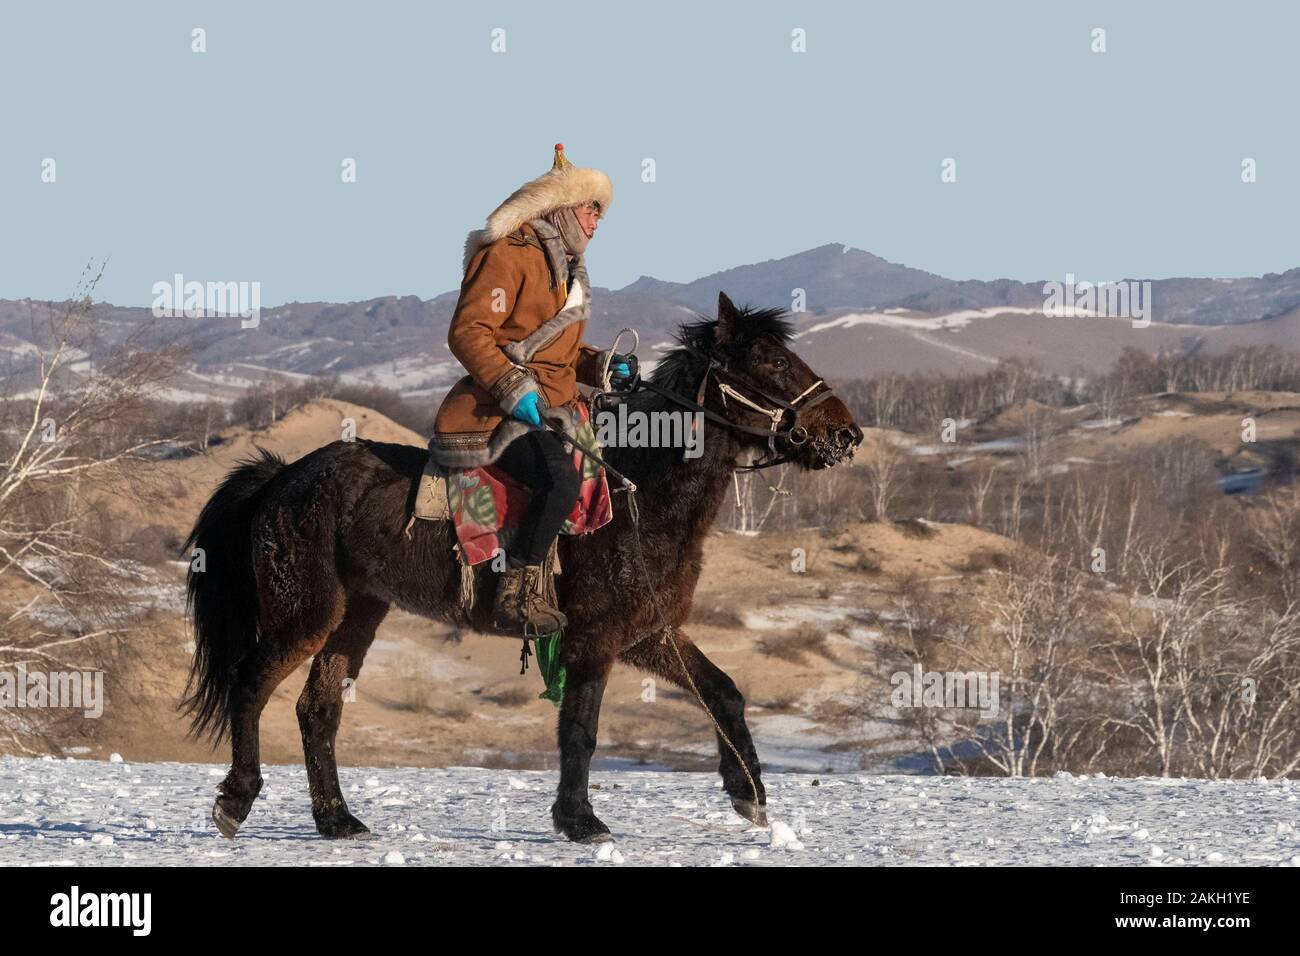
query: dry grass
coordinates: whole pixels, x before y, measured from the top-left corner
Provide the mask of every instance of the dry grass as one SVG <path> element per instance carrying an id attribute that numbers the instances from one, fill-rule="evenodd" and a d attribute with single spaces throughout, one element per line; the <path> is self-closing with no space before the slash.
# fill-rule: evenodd
<path id="1" fill-rule="evenodd" d="M 934 537 L 937 533 L 935 528 L 919 518 L 906 518 L 894 522 L 894 527 L 908 537 L 926 539 Z"/>
<path id="2" fill-rule="evenodd" d="M 861 574 L 875 575 L 881 573 L 882 567 L 880 559 L 874 554 L 864 551 L 859 551 L 854 559 L 848 566 L 852 571 Z"/>
<path id="3" fill-rule="evenodd" d="M 438 710 L 432 712 L 438 719 L 458 724 L 467 722 L 472 719 L 474 712 L 472 709 L 462 706 L 452 706 Z"/>
<path id="4" fill-rule="evenodd" d="M 799 701 L 803 695 L 796 693 L 784 693 L 758 700 L 751 700 L 750 703 L 753 707 L 776 713 L 789 713 L 799 711 Z"/>
<path id="5" fill-rule="evenodd" d="M 826 633 L 820 628 L 810 623 L 803 623 L 793 632 L 765 637 L 757 645 L 759 652 L 795 664 L 804 664 L 808 654 L 817 654 L 829 660 L 835 660 L 827 643 Z"/>
<path id="6" fill-rule="evenodd" d="M 977 574 L 992 570 L 1006 571 L 1012 567 L 1012 559 L 1004 552 L 981 548 L 974 551 L 969 555 L 966 561 L 954 566 L 954 570 L 958 571 L 964 574 Z"/>
<path id="7" fill-rule="evenodd" d="M 540 692 L 536 687 L 529 685 L 513 684 L 483 697 L 485 699 L 505 708 L 517 708 L 526 706 L 537 700 Z"/>
<path id="8" fill-rule="evenodd" d="M 410 712 L 430 714 L 434 713 L 434 699 L 433 690 L 429 683 L 421 678 L 416 677 L 401 680 L 396 696 L 384 702 L 393 709 Z"/>
<path id="9" fill-rule="evenodd" d="M 713 627 L 736 629 L 743 627 L 743 621 L 735 611 L 714 606 L 695 605 L 692 609 L 690 617 L 691 623 Z"/>
<path id="10" fill-rule="evenodd" d="M 821 701 L 809 715 L 818 722 L 842 731 L 848 730 L 861 725 L 864 717 L 862 701 L 834 698 Z"/>

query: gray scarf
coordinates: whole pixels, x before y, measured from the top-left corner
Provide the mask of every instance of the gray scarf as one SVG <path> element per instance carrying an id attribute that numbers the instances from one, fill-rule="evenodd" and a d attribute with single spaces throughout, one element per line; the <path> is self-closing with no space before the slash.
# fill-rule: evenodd
<path id="1" fill-rule="evenodd" d="M 573 207 L 564 207 L 550 213 L 547 218 L 550 223 L 556 227 L 562 238 L 568 255 L 573 258 L 581 257 L 586 249 L 589 239 L 577 220 Z"/>

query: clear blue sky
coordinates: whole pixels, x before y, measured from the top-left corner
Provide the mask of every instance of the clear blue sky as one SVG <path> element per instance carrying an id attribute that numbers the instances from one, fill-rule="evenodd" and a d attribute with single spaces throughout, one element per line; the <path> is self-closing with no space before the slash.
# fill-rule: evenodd
<path id="1" fill-rule="evenodd" d="M 573 161 L 605 169 L 615 182 L 614 204 L 588 254 L 594 283 L 617 288 L 644 274 L 680 281 L 836 241 L 955 278 L 1092 278 L 1253 275 L 1300 265 L 1293 222 L 1300 198 L 1300 126 L 1296 113 L 1300 5 L 1279 3 L 718 3 L 435 3 L 105 2 L 5 3 L 0 17 L 0 297 L 63 297 L 90 257 L 113 257 L 97 296 L 120 304 L 147 305 L 152 284 L 181 271 L 190 280 L 260 280 L 264 304 L 410 294 L 428 297 L 457 287 L 463 236 L 518 184 L 548 169 L 552 143 L 563 140 Z M 339 182 L 343 157 L 358 160 L 358 183 Z M 1257 159 L 1259 182 L 1240 182 L 1242 157 Z M 193 27 L 207 29 L 208 53 L 189 52 Z M 1090 52 L 1092 28 L 1107 29 L 1107 53 Z M 939 182 L 944 157 L 957 159 L 957 183 Z M 508 53 L 490 52 L 491 30 L 505 28 Z M 790 52 L 793 28 L 806 29 L 808 53 Z M 39 181 L 46 157 L 57 161 L 57 184 Z M 657 183 L 640 182 L 645 157 L 657 162 Z"/>

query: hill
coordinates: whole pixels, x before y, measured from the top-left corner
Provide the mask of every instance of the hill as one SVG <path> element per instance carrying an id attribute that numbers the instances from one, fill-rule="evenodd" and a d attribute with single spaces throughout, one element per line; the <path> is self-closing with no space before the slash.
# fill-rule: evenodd
<path id="1" fill-rule="evenodd" d="M 677 326 L 701 313 L 712 316 L 720 290 L 742 305 L 790 308 L 797 290 L 804 290 L 804 310 L 793 316 L 809 358 L 822 373 L 839 379 L 888 372 L 978 370 L 1009 356 L 1034 359 L 1053 372 L 1105 370 L 1128 345 L 1149 352 L 1220 351 L 1238 345 L 1297 348 L 1300 336 L 1300 269 L 1253 278 L 1164 278 L 1151 282 L 1152 325 L 1135 329 L 1128 319 L 1044 316 L 1043 282 L 953 280 L 887 261 L 868 252 L 833 243 L 780 258 L 742 265 L 683 283 L 643 276 L 620 290 L 595 287 L 587 340 L 603 346 L 624 326 L 641 332 L 643 362 L 653 361 L 653 347 L 670 341 Z M 462 374 L 446 347 L 446 334 L 458 294 L 451 290 L 424 301 L 414 296 L 389 296 L 353 303 L 293 302 L 263 309 L 256 327 L 246 328 L 238 317 L 152 319 L 147 309 L 96 304 L 101 333 L 86 357 L 92 363 L 146 322 L 151 324 L 143 345 L 180 344 L 190 350 L 190 369 L 175 382 L 170 397 L 180 401 L 211 397 L 228 402 L 271 373 L 289 378 L 331 374 L 348 383 L 382 385 L 410 396 L 439 395 Z M 46 322 L 47 305 L 29 300 L 0 300 L 0 364 L 12 394 L 27 390 Z"/>
<path id="2" fill-rule="evenodd" d="M 847 773 L 865 770 L 922 769 L 892 721 L 867 717 L 866 695 L 879 693 L 881 638 L 898 635 L 898 594 L 915 580 L 974 609 L 1015 546 L 995 533 L 952 521 L 910 520 L 895 522 L 849 522 L 749 536 L 716 531 L 707 538 L 704 570 L 686 633 L 741 686 L 759 752 L 770 769 Z M 462 631 L 394 611 L 383 624 L 344 720 L 338 743 L 342 761 L 351 765 L 554 767 L 554 713 L 535 671 L 519 676 L 517 641 Z M 1196 438 L 1228 458 L 1223 466 L 1232 470 L 1261 467 L 1263 450 L 1300 444 L 1300 396 L 1281 392 L 1147 396 L 1124 406 L 1114 421 L 1101 421 L 1091 407 L 1072 411 L 1053 460 L 1066 469 L 1087 468 L 1180 435 Z M 158 639 L 140 637 L 111 676 L 110 707 L 89 740 L 66 741 L 68 755 L 104 756 L 115 751 L 132 761 L 224 761 L 226 753 L 188 740 L 175 708 L 193 650 L 182 616 L 184 562 L 140 555 L 154 563 Z M 234 463 L 261 446 L 293 459 L 338 438 L 343 419 L 354 419 L 359 437 L 423 445 L 423 438 L 363 407 L 323 400 L 292 412 L 261 432 L 231 428 L 208 454 L 142 464 L 158 493 L 129 500 L 100 488 L 100 502 L 127 525 L 153 528 L 171 542 L 173 556 L 206 498 Z M 690 694 L 617 666 L 606 691 L 596 765 L 710 769 L 717 760 L 712 734 Z M 909 445 L 911 467 L 967 470 L 1013 463 L 1015 434 L 1032 407 L 1026 403 L 972 425 L 957 447 L 928 446 L 900 433 L 871 429 L 870 441 Z M 263 757 L 270 763 L 296 763 L 302 754 L 294 706 L 306 671 L 282 683 L 263 718 Z M 1245 414 L 1257 418 L 1260 444 L 1243 447 L 1238 434 Z"/>
<path id="3" fill-rule="evenodd" d="M 885 594 L 900 575 L 960 576 L 979 554 L 1003 550 L 1008 543 L 987 531 L 936 523 L 924 542 L 888 525 L 855 525 L 830 539 L 813 532 L 752 538 L 721 533 L 710 535 L 691 636 L 746 689 L 754 729 L 771 767 L 847 770 L 893 760 L 890 728 L 856 725 L 835 702 L 854 691 L 872 657 L 869 620 L 888 603 Z M 346 761 L 418 765 L 472 763 L 544 767 L 553 757 L 553 707 L 536 697 L 542 688 L 535 672 L 519 677 L 517 641 L 463 632 L 394 611 L 382 626 L 341 731 L 340 747 Z M 261 447 L 292 460 L 338 438 L 342 420 L 355 419 L 359 437 L 421 445 L 424 439 L 367 409 L 328 399 L 297 409 L 265 430 L 229 429 L 207 454 L 143 464 L 155 494 L 127 499 L 100 488 L 100 501 L 125 523 L 151 529 L 171 543 L 173 556 L 205 500 L 232 465 Z M 156 564 L 155 602 L 162 636 L 156 645 L 136 644 L 132 663 L 119 675 L 115 706 L 99 721 L 93 742 L 68 742 L 74 753 L 121 753 L 130 760 L 220 760 L 205 745 L 186 740 L 184 724 L 174 711 L 193 649 L 182 617 L 185 562 L 172 560 Z M 644 700 L 643 674 L 619 667 L 610 682 L 600 733 L 605 759 L 647 760 L 664 766 L 706 768 L 716 759 L 710 736 L 692 698 L 675 688 L 660 686 L 652 706 Z M 279 687 L 264 717 L 263 754 L 268 761 L 293 762 L 301 752 L 294 706 L 305 672 Z M 819 629 L 810 654 L 792 653 L 788 643 L 811 623 Z M 791 574 L 790 549 L 801 546 L 811 553 L 807 574 Z M 864 579 L 859 553 L 881 573 Z"/>

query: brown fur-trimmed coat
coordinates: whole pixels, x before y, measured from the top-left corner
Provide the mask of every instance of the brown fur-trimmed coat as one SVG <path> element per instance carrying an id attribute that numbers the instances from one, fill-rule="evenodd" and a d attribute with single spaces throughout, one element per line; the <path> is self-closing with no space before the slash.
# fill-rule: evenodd
<path id="1" fill-rule="evenodd" d="M 589 297 L 585 269 L 572 275 L 545 250 L 543 240 L 532 223 L 525 223 L 513 232 L 481 247 L 470 256 L 448 335 L 448 346 L 469 374 L 454 385 L 439 408 L 430 445 L 435 461 L 447 467 L 467 467 L 493 460 L 526 426 L 507 417 L 501 403 L 512 404 L 527 387 L 524 374 L 503 351 L 504 346 L 521 342 L 561 314 L 573 291 L 578 298 Z M 572 406 L 578 397 L 577 382 L 598 385 L 601 353 L 582 342 L 585 320 L 555 323 L 564 327 L 521 364 L 535 381 L 549 407 Z"/>

